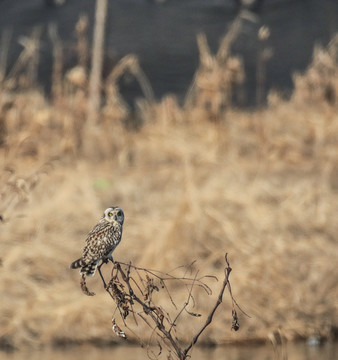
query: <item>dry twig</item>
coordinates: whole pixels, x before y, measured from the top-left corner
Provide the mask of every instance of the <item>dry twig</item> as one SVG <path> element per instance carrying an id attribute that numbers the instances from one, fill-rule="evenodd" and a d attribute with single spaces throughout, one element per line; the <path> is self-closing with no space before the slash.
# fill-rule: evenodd
<path id="1" fill-rule="evenodd" d="M 204 324 L 185 349 L 176 335 L 179 319 L 184 311 L 193 317 L 200 317 L 201 314 L 189 311 L 187 308 L 192 300 L 195 306 L 193 291 L 197 288 L 201 288 L 205 291 L 207 295 L 211 295 L 210 287 L 205 283 L 206 279 L 216 277 L 206 276 L 198 277 L 198 270 L 193 277 L 187 277 L 185 273 L 182 278 L 170 274 L 135 266 L 130 263 L 114 262 L 110 280 L 107 284 L 99 268 L 99 272 L 105 289 L 115 303 L 124 325 L 128 330 L 132 331 L 127 324 L 126 320 L 131 313 L 137 326 L 138 325 L 137 318 L 140 319 L 152 329 L 152 331 L 149 342 L 155 334 L 158 338 L 156 341 L 160 350 L 156 356 L 152 351 L 152 356 L 159 357 L 162 352 L 163 347 L 166 347 L 171 357 L 174 356 L 180 360 L 185 360 L 190 356 L 189 353 L 207 327 L 212 323 L 215 312 L 222 302 L 225 289 L 228 288 L 229 293 L 232 303 L 232 322 L 231 329 L 237 331 L 239 328 L 238 318 L 236 308 L 239 308 L 232 294 L 229 277 L 232 270 L 226 253 L 225 258 L 226 266 L 224 270 L 224 280 L 216 302 L 210 311 Z M 188 296 L 180 310 L 175 303 L 168 286 L 168 281 L 187 286 Z M 175 317 L 170 314 L 163 306 L 158 304 L 155 294 L 161 291 L 163 288 L 171 302 L 174 306 L 175 310 L 179 309 Z M 126 334 L 116 323 L 114 316 L 113 319 L 113 332 L 119 337 L 126 339 Z M 94 295 L 86 286 L 85 277 L 81 282 L 81 287 L 85 294 L 90 296 Z"/>

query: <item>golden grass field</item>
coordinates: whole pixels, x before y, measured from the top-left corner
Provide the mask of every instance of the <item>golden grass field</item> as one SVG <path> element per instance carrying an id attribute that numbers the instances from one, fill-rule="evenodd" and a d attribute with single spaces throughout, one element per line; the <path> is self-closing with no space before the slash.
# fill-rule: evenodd
<path id="1" fill-rule="evenodd" d="M 0 192 L 1 272 L 0 345 L 20 348 L 77 342 L 107 343 L 117 341 L 110 328 L 114 305 L 96 276 L 87 283 L 97 296 L 87 298 L 80 290 L 78 272 L 69 270 L 69 264 L 80 256 L 86 235 L 109 205 L 118 205 L 123 208 L 126 217 L 122 242 L 114 253 L 117 260 L 166 272 L 196 260 L 193 268 L 222 279 L 225 253 L 229 255 L 233 296 L 250 318 L 238 311 L 241 328 L 238 332 L 231 331 L 231 302 L 226 294 L 213 322 L 201 339 L 206 343 L 226 343 L 232 341 L 267 340 L 279 331 L 287 339 L 306 338 L 313 335 L 328 338 L 338 331 L 338 254 L 337 249 L 338 227 L 338 74 L 336 37 L 328 50 L 315 50 L 313 62 L 305 73 L 295 77 L 295 90 L 288 101 L 273 93 L 269 95 L 268 106 L 260 110 L 242 111 L 227 106 L 221 111 L 218 103 L 204 106 L 204 99 L 225 103 L 224 94 L 229 88 L 214 87 L 203 93 L 203 63 L 198 72 L 194 101 L 183 107 L 171 95 L 158 102 L 140 102 L 137 114 L 143 125 L 136 131 L 122 125 L 129 113 L 115 87 L 111 86 L 98 123 L 90 127 L 86 122 L 87 91 L 74 80 L 82 72 L 76 69 L 64 79 L 54 97 L 48 99 L 35 87 L 22 82 L 5 84 L 1 90 L 0 135 L 1 173 Z M 211 297 L 196 295 L 196 309 L 204 314 L 212 307 L 222 283 L 209 280 L 214 293 Z M 183 340 L 189 340 L 205 319 L 184 319 L 179 328 Z M 172 289 L 176 302 L 183 305 L 187 295 L 182 289 Z M 214 70 L 222 73 L 238 62 L 233 59 Z M 162 298 L 164 307 L 173 310 L 169 300 Z"/>

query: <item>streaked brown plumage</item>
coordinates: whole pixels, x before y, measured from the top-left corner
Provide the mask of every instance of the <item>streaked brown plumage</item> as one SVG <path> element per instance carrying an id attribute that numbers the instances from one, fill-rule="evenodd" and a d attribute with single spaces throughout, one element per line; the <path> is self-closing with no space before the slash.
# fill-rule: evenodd
<path id="1" fill-rule="evenodd" d="M 124 214 L 121 208 L 114 206 L 106 209 L 98 224 L 88 233 L 86 240 L 86 244 L 84 248 L 82 257 L 72 263 L 70 267 L 73 269 L 81 268 L 80 273 L 87 276 L 94 276 L 97 266 L 103 261 L 107 259 L 113 260 L 112 253 L 117 246 L 121 241 L 124 218 Z"/>

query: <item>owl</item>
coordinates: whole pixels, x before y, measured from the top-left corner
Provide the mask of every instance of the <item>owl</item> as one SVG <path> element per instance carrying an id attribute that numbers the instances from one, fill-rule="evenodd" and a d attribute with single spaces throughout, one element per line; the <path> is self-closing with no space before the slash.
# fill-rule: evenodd
<path id="1" fill-rule="evenodd" d="M 121 240 L 124 218 L 124 214 L 122 209 L 116 206 L 113 206 L 106 209 L 99 221 L 89 233 L 86 239 L 86 244 L 84 248 L 82 257 L 74 261 L 70 266 L 70 268 L 75 269 L 80 268 L 80 274 L 87 276 L 93 276 L 99 264 L 105 262 L 109 259 L 113 261 L 112 253 Z"/>

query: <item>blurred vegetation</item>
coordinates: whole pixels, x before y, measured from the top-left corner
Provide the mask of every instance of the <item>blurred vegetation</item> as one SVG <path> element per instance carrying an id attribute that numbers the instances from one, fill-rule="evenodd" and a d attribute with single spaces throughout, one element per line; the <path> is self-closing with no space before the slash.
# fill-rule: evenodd
<path id="1" fill-rule="evenodd" d="M 276 92 L 269 94 L 267 107 L 252 111 L 237 110 L 231 104 L 232 94 L 245 77 L 240 59 L 227 52 L 228 34 L 217 55 L 210 54 L 206 39 L 201 35 L 198 40 L 202 61 L 183 105 L 172 95 L 155 102 L 150 85 L 134 55 L 122 58 L 103 83 L 101 112 L 94 125 L 86 123 L 88 96 L 88 48 L 84 34 L 86 24 L 83 17 L 77 27 L 79 43 L 79 65 L 63 74 L 62 48 L 54 29 L 50 31 L 54 46 L 53 94 L 48 99 L 35 83 L 38 63 L 39 34 L 35 32 L 11 72 L 2 78 L 0 90 L 0 149 L 2 170 L 0 174 L 1 290 L 0 342 L 2 346 L 16 347 L 85 342 L 106 343 L 117 341 L 110 330 L 112 312 L 111 303 L 96 276 L 88 282 L 98 295 L 93 298 L 84 296 L 78 287 L 79 275 L 69 270 L 69 263 L 81 253 L 86 235 L 107 206 L 120 205 L 126 215 L 123 239 L 115 254 L 116 260 L 165 271 L 196 261 L 193 266 L 203 275 L 212 274 L 223 279 L 223 253 L 228 252 L 231 259 L 233 294 L 240 305 L 251 317 L 240 316 L 241 330 L 235 333 L 223 325 L 231 323 L 231 304 L 223 303 L 213 326 L 207 329 L 204 338 L 205 343 L 226 343 L 232 341 L 253 341 L 271 338 L 278 331 L 288 340 L 313 336 L 328 338 L 336 332 L 338 324 L 337 212 L 338 208 L 338 37 L 333 38 L 327 49 L 316 48 L 308 70 L 294 77 L 295 89 L 290 99 L 284 99 Z M 137 78 L 144 92 L 144 98 L 137 101 L 135 112 L 131 110 L 119 92 L 118 78 L 127 71 Z M 181 330 L 188 340 L 199 326 L 187 321 Z M 206 313 L 210 310 L 207 302 L 198 303 L 196 311 Z M 176 289 L 176 301 L 186 301 L 186 292 Z M 215 283 L 215 295 L 220 284 Z"/>

